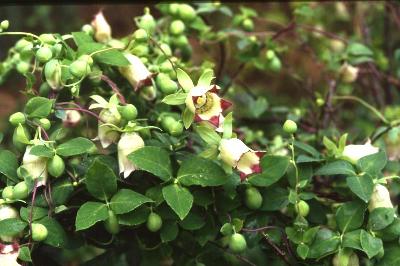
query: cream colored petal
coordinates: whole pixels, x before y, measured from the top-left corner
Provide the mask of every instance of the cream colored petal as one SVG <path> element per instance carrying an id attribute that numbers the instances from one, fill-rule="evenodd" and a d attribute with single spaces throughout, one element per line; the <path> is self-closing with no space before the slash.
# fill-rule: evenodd
<path id="1" fill-rule="evenodd" d="M 121 139 L 118 143 L 118 157 L 119 167 L 120 173 L 124 173 L 124 178 L 128 177 L 136 168 L 132 162 L 127 158 L 128 155 L 137 150 L 143 147 L 144 147 L 144 142 L 140 135 L 134 132 L 128 132 L 130 133 L 125 133 L 121 135 Z"/>
<path id="2" fill-rule="evenodd" d="M 254 171 L 254 167 L 259 165 L 260 161 L 260 157 L 255 154 L 255 152 L 246 152 L 239 160 L 237 164 L 237 170 L 247 175 L 252 174 Z"/>
<path id="3" fill-rule="evenodd" d="M 369 204 L 368 208 L 370 212 L 376 208 L 381 208 L 379 207 L 388 208 L 393 208 L 393 205 L 390 198 L 390 194 L 387 188 L 384 186 L 380 184 L 376 184 L 372 195 Z"/>
<path id="4" fill-rule="evenodd" d="M 104 43 L 108 42 L 111 38 L 111 28 L 107 21 L 106 20 L 102 12 L 99 12 L 95 17 L 91 24 L 92 24 L 93 27 L 95 32 L 95 37 L 96 41 Z"/>
<path id="5" fill-rule="evenodd" d="M 233 139 L 222 139 L 219 146 L 220 156 L 221 160 L 225 162 L 227 164 L 233 167 L 237 167 L 237 163 L 244 153 L 245 153 L 251 150 L 250 148 L 245 145 L 242 141 L 236 138 L 231 138 Z"/>

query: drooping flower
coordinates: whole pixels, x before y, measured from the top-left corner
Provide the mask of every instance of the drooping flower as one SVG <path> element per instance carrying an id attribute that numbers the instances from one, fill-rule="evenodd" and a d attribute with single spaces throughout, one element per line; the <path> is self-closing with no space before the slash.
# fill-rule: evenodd
<path id="1" fill-rule="evenodd" d="M 260 158 L 266 153 L 262 151 L 255 151 L 251 149 L 240 140 L 241 139 L 233 138 L 231 139 L 222 139 L 219 146 L 220 156 L 221 160 L 228 165 L 237 169 L 240 173 L 241 180 L 244 180 L 248 175 L 261 172 L 260 162 Z"/>
<path id="2" fill-rule="evenodd" d="M 347 160 L 355 165 L 359 159 L 366 156 L 379 152 L 379 148 L 377 147 L 372 146 L 370 142 L 365 143 L 367 144 L 359 145 L 353 145 L 353 144 L 345 146 L 343 151 L 342 153 L 343 159 Z"/>
<path id="3" fill-rule="evenodd" d="M 30 175 L 34 181 L 37 180 L 37 187 L 47 184 L 46 183 L 48 175 L 47 166 L 47 159 L 46 157 L 42 157 L 30 154 L 31 150 L 33 146 L 27 146 L 23 157 L 23 161 L 22 165 L 24 168 Z"/>
<path id="4" fill-rule="evenodd" d="M 359 69 L 347 63 L 344 63 L 341 67 L 339 71 L 343 82 L 347 83 L 351 83 L 354 82 L 357 78 Z"/>
<path id="5" fill-rule="evenodd" d="M 151 84 L 152 73 L 151 73 L 140 59 L 140 58 L 134 55 L 127 53 L 124 54 L 126 58 L 130 63 L 130 65 L 126 67 L 120 67 L 119 70 L 122 76 L 124 76 L 135 90 L 135 91 L 139 89 L 140 87 L 145 86 L 150 86 Z"/>
<path id="6" fill-rule="evenodd" d="M 376 184 L 370 200 L 368 208 L 370 212 L 375 209 L 378 208 L 393 208 L 393 205 L 390 198 L 390 194 L 387 188 L 384 186 L 380 184 Z"/>
<path id="7" fill-rule="evenodd" d="M 94 36 L 95 36 L 96 41 L 104 43 L 108 42 L 111 38 L 111 28 L 107 21 L 106 20 L 102 12 L 100 11 L 101 12 L 97 13 L 91 23 L 93 27 L 95 32 Z"/>
<path id="8" fill-rule="evenodd" d="M 17 262 L 18 255 L 19 257 L 20 248 L 18 244 L 19 243 L 8 244 L 4 244 L 0 243 L 0 265 L 5 266 L 20 266 L 22 265 Z"/>
<path id="9" fill-rule="evenodd" d="M 81 115 L 79 111 L 75 110 L 66 110 L 65 114 L 65 118 L 63 120 L 63 125 L 66 127 L 74 127 L 79 123 L 81 119 Z"/>
<path id="10" fill-rule="evenodd" d="M 216 85 L 211 85 L 207 87 L 205 86 L 196 86 L 192 88 L 189 92 L 187 97 L 185 101 L 186 106 L 191 112 L 195 114 L 195 121 L 198 122 L 203 121 L 207 121 L 216 127 L 220 127 L 222 120 L 223 120 L 222 113 L 225 109 L 229 108 L 232 104 L 218 96 L 218 92 L 220 87 Z"/>
<path id="11" fill-rule="evenodd" d="M 144 142 L 140 135 L 135 132 L 129 132 L 127 133 L 123 133 L 118 143 L 118 157 L 119 169 L 120 173 L 123 173 L 125 179 L 126 178 L 130 175 L 131 171 L 132 172 L 136 169 L 135 165 L 129 160 L 128 160 L 127 156 L 131 153 L 143 147 L 144 147 Z"/>

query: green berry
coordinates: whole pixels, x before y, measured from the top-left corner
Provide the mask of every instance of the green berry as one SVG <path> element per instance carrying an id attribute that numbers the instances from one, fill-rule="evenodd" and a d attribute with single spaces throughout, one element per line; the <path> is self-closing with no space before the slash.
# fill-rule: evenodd
<path id="1" fill-rule="evenodd" d="M 0 28 L 4 31 L 8 29 L 9 27 L 9 21 L 7 20 L 3 20 L 0 24 Z"/>
<path id="2" fill-rule="evenodd" d="M 179 4 L 175 3 L 171 3 L 173 4 L 169 4 L 168 12 L 173 16 L 177 16 L 179 11 Z"/>
<path id="3" fill-rule="evenodd" d="M 178 89 L 178 87 L 177 83 L 172 80 L 169 76 L 163 73 L 160 73 L 156 78 L 156 84 L 157 86 L 163 93 L 168 95 L 169 94 L 175 93 Z"/>
<path id="4" fill-rule="evenodd" d="M 169 60 L 164 61 L 163 63 L 161 63 L 160 67 L 160 71 L 164 73 L 169 73 L 167 72 L 173 71 L 173 67 Z"/>
<path id="5" fill-rule="evenodd" d="M 270 69 L 275 72 L 279 72 L 281 69 L 282 65 L 281 61 L 278 57 L 274 57 L 270 62 L 269 65 Z"/>
<path id="6" fill-rule="evenodd" d="M 139 42 L 146 42 L 148 40 L 148 36 L 147 32 L 143 29 L 140 29 L 136 30 L 133 34 L 134 39 Z"/>
<path id="7" fill-rule="evenodd" d="M 39 242 L 44 240 L 46 239 L 48 235 L 48 231 L 46 227 L 44 225 L 37 223 L 32 223 L 31 228 L 32 226 L 32 240 Z"/>
<path id="8" fill-rule="evenodd" d="M 58 43 L 54 45 L 51 48 L 52 52 L 54 57 L 58 57 L 61 54 L 63 46 L 61 45 L 63 44 Z"/>
<path id="9" fill-rule="evenodd" d="M 172 127 L 177 121 L 172 117 L 168 115 L 166 115 L 162 117 L 161 124 L 164 129 L 169 131 L 168 129 Z"/>
<path id="10" fill-rule="evenodd" d="M 20 39 L 19 42 L 18 40 L 15 46 L 15 49 L 19 52 L 20 52 L 26 47 L 32 45 L 32 43 L 24 39 Z"/>
<path id="11" fill-rule="evenodd" d="M 246 189 L 245 194 L 245 203 L 248 208 L 254 210 L 258 209 L 261 207 L 263 199 L 261 194 L 257 188 L 253 187 L 250 187 Z"/>
<path id="12" fill-rule="evenodd" d="M 133 54 L 140 57 L 145 56 L 147 56 L 149 53 L 149 47 L 146 45 L 138 44 L 140 45 L 137 45 L 131 50 L 132 54 Z"/>
<path id="13" fill-rule="evenodd" d="M 156 27 L 156 22 L 154 18 L 150 13 L 149 9 L 147 8 L 145 8 L 145 14 L 140 18 L 139 23 L 138 22 L 140 28 L 145 30 L 147 33 L 152 34 L 154 31 Z"/>
<path id="14" fill-rule="evenodd" d="M 39 118 L 39 125 L 45 130 L 49 130 L 51 126 L 51 123 L 49 119 L 45 118 L 41 118 L 40 120 Z"/>
<path id="15" fill-rule="evenodd" d="M 181 19 L 188 22 L 192 21 L 196 16 L 196 12 L 193 7 L 187 4 L 180 4 L 178 8 L 178 14 Z"/>
<path id="16" fill-rule="evenodd" d="M 13 196 L 13 186 L 8 186 L 4 188 L 2 192 L 2 198 L 5 199 L 11 199 L 15 198 Z"/>
<path id="17" fill-rule="evenodd" d="M 36 58 L 39 62 L 44 63 L 48 61 L 52 58 L 53 54 L 51 49 L 48 47 L 44 46 L 44 47 L 39 48 L 36 53 Z"/>
<path id="18" fill-rule="evenodd" d="M 118 108 L 118 112 L 121 114 L 122 118 L 128 121 L 132 121 L 132 120 L 136 119 L 137 115 L 138 114 L 137 109 L 134 105 L 130 104 L 128 104 L 124 106 L 119 106 Z"/>
<path id="19" fill-rule="evenodd" d="M 9 117 L 9 121 L 13 126 L 17 126 L 19 124 L 24 124 L 26 120 L 25 115 L 21 112 L 17 112 L 13 114 Z"/>
<path id="20" fill-rule="evenodd" d="M 289 134 L 292 134 L 296 132 L 297 130 L 297 125 L 294 121 L 290 120 L 286 120 L 283 126 L 284 133 L 285 132 Z"/>
<path id="21" fill-rule="evenodd" d="M 300 216 L 305 217 L 309 214 L 309 210 L 310 210 L 309 206 L 306 201 L 300 200 L 296 205 L 296 211 Z"/>
<path id="22" fill-rule="evenodd" d="M 108 217 L 105 221 L 104 224 L 105 228 L 109 233 L 114 235 L 118 233 L 120 230 L 120 228 L 117 216 L 116 215 L 112 210 L 109 210 L 108 213 Z"/>
<path id="23" fill-rule="evenodd" d="M 181 35 L 185 30 L 185 24 L 180 20 L 174 20 L 170 25 L 169 30 L 171 34 L 176 35 Z"/>
<path id="24" fill-rule="evenodd" d="M 162 226 L 162 221 L 161 217 L 157 214 L 153 212 L 151 212 L 148 217 L 146 225 L 149 231 L 154 232 L 155 232 L 159 231 Z"/>
<path id="25" fill-rule="evenodd" d="M 82 26 L 81 31 L 82 31 L 89 35 L 93 35 L 94 34 L 94 30 L 92 26 L 90 24 L 86 24 Z"/>
<path id="26" fill-rule="evenodd" d="M 242 22 L 242 26 L 245 31 L 253 31 L 254 29 L 254 24 L 252 20 L 248 18 L 244 19 Z"/>
<path id="27" fill-rule="evenodd" d="M 81 60 L 88 63 L 90 66 L 93 65 L 94 62 L 92 57 L 89 55 L 82 55 L 77 59 L 80 60 Z"/>
<path id="28" fill-rule="evenodd" d="M 184 35 L 181 35 L 177 36 L 173 36 L 175 37 L 171 39 L 171 43 L 176 47 L 182 48 L 187 46 L 189 45 L 189 41 L 187 37 Z"/>
<path id="29" fill-rule="evenodd" d="M 47 44 L 48 44 L 52 45 L 56 43 L 56 39 L 53 34 L 41 34 L 39 37 L 41 41 Z"/>
<path id="30" fill-rule="evenodd" d="M 162 54 L 164 54 L 168 56 L 172 56 L 172 51 L 169 45 L 165 43 L 161 43 L 159 49 L 158 46 L 156 52 L 161 55 Z M 162 48 L 162 52 L 161 50 Z"/>
<path id="31" fill-rule="evenodd" d="M 243 235 L 242 235 L 238 233 L 233 233 L 235 234 L 231 235 L 229 242 L 229 249 L 235 253 L 240 253 L 246 250 L 247 246 L 246 240 Z"/>
<path id="32" fill-rule="evenodd" d="M 169 129 L 169 132 L 171 135 L 176 137 L 181 135 L 183 132 L 183 128 L 184 130 L 183 124 L 180 122 L 176 121 Z"/>
<path id="33" fill-rule="evenodd" d="M 265 55 L 265 56 L 267 60 L 271 60 L 276 57 L 276 55 L 274 51 L 272 50 L 268 50 Z"/>
<path id="34" fill-rule="evenodd" d="M 60 176 L 64 173 L 65 169 L 65 164 L 62 158 L 58 155 L 54 155 L 54 157 L 49 160 L 48 163 L 48 170 L 49 174 L 55 177 L 59 177 Z"/>
<path id="35" fill-rule="evenodd" d="M 71 74 L 78 78 L 81 78 L 86 75 L 90 72 L 90 67 L 87 61 L 79 60 L 75 60 L 77 61 L 72 62 L 70 66 L 69 67 Z"/>
<path id="36" fill-rule="evenodd" d="M 16 66 L 16 70 L 20 73 L 22 74 L 26 74 L 29 70 L 30 66 L 30 64 L 24 61 L 20 61 Z"/>
<path id="37" fill-rule="evenodd" d="M 28 186 L 25 181 L 23 181 L 16 184 L 13 189 L 13 195 L 14 199 L 17 199 L 22 200 L 27 198 L 29 194 L 29 190 Z"/>

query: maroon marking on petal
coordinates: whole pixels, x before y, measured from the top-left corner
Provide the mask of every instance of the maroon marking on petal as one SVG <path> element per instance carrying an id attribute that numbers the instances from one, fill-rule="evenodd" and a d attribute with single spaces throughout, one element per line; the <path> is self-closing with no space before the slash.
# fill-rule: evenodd
<path id="1" fill-rule="evenodd" d="M 255 165 L 254 165 L 251 167 L 252 173 L 261 173 L 261 168 L 259 164 Z"/>
<path id="2" fill-rule="evenodd" d="M 201 96 L 192 96 L 192 99 L 195 104 L 197 103 L 197 99 Z"/>
<path id="3" fill-rule="evenodd" d="M 218 88 L 216 85 L 212 85 L 212 88 L 208 91 L 210 92 L 218 94 L 219 89 Z"/>
<path id="4" fill-rule="evenodd" d="M 200 122 L 204 120 L 197 114 L 195 114 L 194 121 L 196 122 Z"/>
<path id="5" fill-rule="evenodd" d="M 240 178 L 242 182 L 246 179 L 247 176 L 248 175 L 242 172 L 240 172 Z"/>
<path id="6" fill-rule="evenodd" d="M 0 243 L 0 254 L 10 254 L 18 252 L 20 247 L 18 243 L 16 242 L 13 243 L 9 245 Z M 9 247 L 12 246 L 12 250 L 11 250 L 7 252 L 4 251 Z"/>
<path id="7" fill-rule="evenodd" d="M 216 127 L 220 126 L 219 125 L 219 114 L 218 116 L 214 116 L 209 119 L 208 121 L 213 125 Z"/>
<path id="8" fill-rule="evenodd" d="M 222 110 L 226 110 L 227 109 L 231 106 L 232 106 L 232 103 L 226 100 L 222 99 L 221 98 L 220 103 Z"/>
<path id="9" fill-rule="evenodd" d="M 267 152 L 263 151 L 256 151 L 255 154 L 260 158 L 262 158 L 265 154 Z"/>

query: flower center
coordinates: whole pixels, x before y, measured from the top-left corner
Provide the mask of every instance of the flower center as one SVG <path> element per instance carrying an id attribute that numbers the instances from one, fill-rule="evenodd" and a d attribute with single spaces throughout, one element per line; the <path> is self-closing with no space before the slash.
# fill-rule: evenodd
<path id="1" fill-rule="evenodd" d="M 196 110 L 197 112 L 201 114 L 206 112 L 210 110 L 212 108 L 214 100 L 213 102 L 213 100 L 212 93 L 208 92 L 206 93 L 200 97 L 198 97 L 195 104 Z"/>

